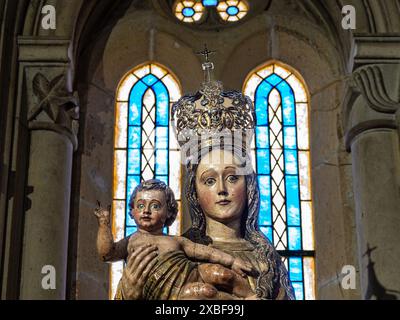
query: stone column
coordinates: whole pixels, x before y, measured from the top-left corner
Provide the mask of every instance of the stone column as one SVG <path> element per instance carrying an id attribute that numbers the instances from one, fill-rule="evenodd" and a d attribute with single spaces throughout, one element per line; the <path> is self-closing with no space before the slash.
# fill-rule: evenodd
<path id="1" fill-rule="evenodd" d="M 70 204 L 72 160 L 74 151 L 77 147 L 78 112 L 77 99 L 68 88 L 68 77 L 69 65 L 68 52 L 69 42 L 62 40 L 42 40 L 19 38 L 20 62 L 23 72 L 23 79 L 22 94 L 25 98 L 27 107 L 27 121 L 30 132 L 29 166 L 27 180 L 27 200 L 24 224 L 20 295 L 20 299 L 65 299 L 66 289 L 68 242 Z"/>
<path id="2" fill-rule="evenodd" d="M 362 297 L 366 299 L 385 299 L 400 298 L 400 279 L 397 275 L 400 269 L 400 160 L 398 121 L 396 115 L 400 109 L 399 95 L 400 65 L 396 64 L 375 64 L 360 67 L 353 74 L 353 93 L 349 99 L 347 125 L 347 147 L 352 155 L 353 178 L 359 258 L 360 264 L 360 278 Z"/>

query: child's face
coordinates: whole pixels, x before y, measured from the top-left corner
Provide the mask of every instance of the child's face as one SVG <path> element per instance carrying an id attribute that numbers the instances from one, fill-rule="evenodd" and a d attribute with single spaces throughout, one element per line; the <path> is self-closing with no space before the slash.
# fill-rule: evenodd
<path id="1" fill-rule="evenodd" d="M 133 217 L 139 229 L 146 231 L 150 233 L 161 233 L 168 215 L 168 210 L 165 197 L 165 193 L 160 190 L 144 190 L 137 193 L 135 200 L 134 205 L 132 212 Z"/>

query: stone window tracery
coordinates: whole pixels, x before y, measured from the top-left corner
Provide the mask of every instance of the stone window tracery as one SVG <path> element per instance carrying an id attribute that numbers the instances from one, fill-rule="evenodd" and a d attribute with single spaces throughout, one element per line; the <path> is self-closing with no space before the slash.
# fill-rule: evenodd
<path id="1" fill-rule="evenodd" d="M 311 191 L 309 130 L 309 101 L 305 85 L 295 71 L 279 63 L 270 63 L 258 68 L 249 74 L 243 87 L 244 93 L 253 100 L 256 114 L 256 129 L 252 147 L 254 166 L 258 175 L 260 190 L 260 208 L 259 225 L 261 230 L 270 240 L 283 258 L 295 291 L 296 299 L 315 299 L 313 213 Z"/>
<path id="2" fill-rule="evenodd" d="M 180 150 L 169 122 L 170 108 L 181 96 L 181 89 L 177 78 L 164 67 L 156 63 L 148 63 L 137 67 L 125 75 L 118 88 L 115 113 L 114 160 L 114 177 L 112 230 L 116 241 L 128 236 L 137 230 L 134 220 L 129 216 L 129 199 L 133 190 L 141 181 L 155 178 L 163 181 L 171 187 L 180 206 L 181 193 L 180 176 Z M 123 262 L 112 263 L 110 277 L 110 297 L 113 297 L 119 280 L 122 276 Z M 181 218 L 179 213 L 177 218 L 172 225 L 164 230 L 165 234 L 180 235 Z"/>

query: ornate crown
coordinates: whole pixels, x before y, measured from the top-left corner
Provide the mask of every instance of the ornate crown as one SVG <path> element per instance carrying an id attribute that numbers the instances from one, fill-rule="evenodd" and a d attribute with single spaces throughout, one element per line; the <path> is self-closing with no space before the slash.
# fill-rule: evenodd
<path id="1" fill-rule="evenodd" d="M 204 81 L 199 91 L 193 95 L 185 95 L 172 106 L 172 112 L 171 119 L 178 141 L 181 146 L 194 140 L 198 141 L 200 138 L 202 145 L 206 144 L 210 145 L 219 142 L 228 136 L 235 137 L 241 137 L 240 140 L 232 143 L 240 143 L 242 148 L 246 149 L 252 136 L 255 124 L 255 115 L 253 105 L 251 99 L 238 91 L 223 91 L 223 87 L 221 82 L 213 80 L 212 73 L 214 67 L 213 63 L 208 60 L 208 56 L 211 52 L 206 49 L 199 53 L 205 55 L 206 61 L 202 65 L 204 73 Z"/>

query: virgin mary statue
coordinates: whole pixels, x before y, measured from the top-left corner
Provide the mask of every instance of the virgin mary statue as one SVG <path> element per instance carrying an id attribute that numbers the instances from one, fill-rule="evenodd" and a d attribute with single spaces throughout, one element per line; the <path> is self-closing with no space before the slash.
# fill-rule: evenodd
<path id="1" fill-rule="evenodd" d="M 258 299 L 294 299 L 294 293 L 284 264 L 272 244 L 258 227 L 258 219 L 260 208 L 260 198 L 257 175 L 252 166 L 250 144 L 255 125 L 255 114 L 251 100 L 237 91 L 224 91 L 220 82 L 213 80 L 213 63 L 208 60 L 208 52 L 206 52 L 206 61 L 202 65 L 205 76 L 201 89 L 196 94 L 183 96 L 172 108 L 171 120 L 181 148 L 187 171 L 185 190 L 193 226 L 183 235 L 193 241 L 222 250 L 251 264 L 257 272 L 244 278 Z M 151 274 L 148 279 L 139 278 L 125 273 L 121 282 L 126 291 L 141 292 L 141 286 L 146 287 L 146 281 L 152 281 Z M 198 287 L 187 282 L 180 289 L 179 298 L 191 299 L 214 298 L 209 295 L 202 297 Z M 128 261 L 128 265 L 133 265 L 144 259 L 142 254 L 131 258 L 139 261 Z M 140 295 L 125 295 L 125 299 L 140 299 Z M 176 284 L 184 283 L 178 279 L 170 286 L 176 290 Z M 224 290 L 224 286 L 219 286 L 218 278 L 214 284 L 220 290 Z M 160 291 L 170 289 L 161 286 Z"/>

